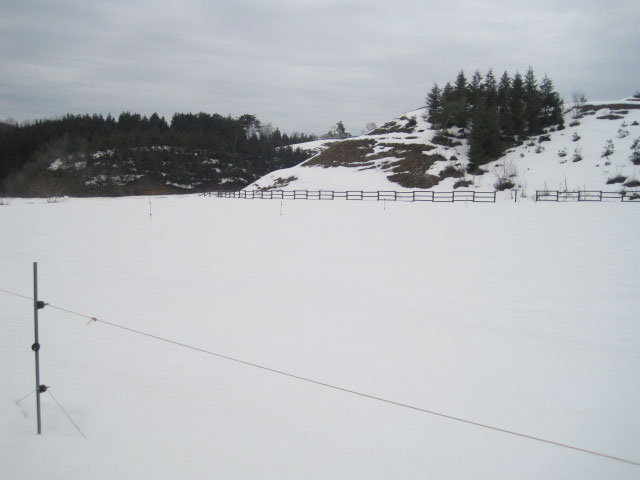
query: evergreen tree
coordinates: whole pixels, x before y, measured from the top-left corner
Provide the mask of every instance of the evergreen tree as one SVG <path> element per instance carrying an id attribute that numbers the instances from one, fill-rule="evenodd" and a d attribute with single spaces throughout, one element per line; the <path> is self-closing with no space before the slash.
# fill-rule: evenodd
<path id="1" fill-rule="evenodd" d="M 428 95 L 426 100 L 428 111 L 428 119 L 432 124 L 436 124 L 441 115 L 442 109 L 442 91 L 435 82 L 432 88 Z"/>
<path id="2" fill-rule="evenodd" d="M 492 69 L 489 69 L 485 77 L 483 87 L 483 97 L 488 105 L 498 105 L 498 100 L 496 79 L 493 73 Z"/>
<path id="3" fill-rule="evenodd" d="M 549 77 L 545 75 L 540 85 L 541 110 L 542 126 L 545 127 L 558 124 L 559 125 L 563 125 L 562 102 L 558 93 L 554 91 L 553 83 Z"/>
<path id="4" fill-rule="evenodd" d="M 525 113 L 525 97 L 524 82 L 520 73 L 516 72 L 516 73 L 511 84 L 511 94 L 509 102 L 509 107 L 511 115 L 511 122 L 514 135 L 523 136 L 526 130 L 527 123 Z"/>
<path id="5" fill-rule="evenodd" d="M 342 138 L 347 138 L 351 136 L 350 134 L 346 132 L 346 130 L 342 121 L 338 121 L 336 125 L 336 132 L 337 138 L 344 139 Z"/>
<path id="6" fill-rule="evenodd" d="M 541 133 L 542 125 L 542 104 L 536 78 L 533 69 L 529 67 L 525 76 L 524 84 L 525 100 L 525 116 L 527 124 L 526 130 L 529 135 L 534 135 Z"/>
<path id="7" fill-rule="evenodd" d="M 473 171 L 482 164 L 499 157 L 502 153 L 502 146 L 500 138 L 500 129 L 498 111 L 496 104 L 490 104 L 480 97 L 474 106 L 474 110 L 469 138 L 469 144 L 470 148 L 469 157 L 471 166 L 470 170 Z"/>
<path id="8" fill-rule="evenodd" d="M 479 98 L 482 94 L 483 87 L 482 80 L 482 76 L 479 70 L 476 70 L 473 76 L 468 88 L 469 101 L 472 107 L 477 103 Z"/>
<path id="9" fill-rule="evenodd" d="M 513 126 L 510 109 L 511 89 L 511 80 L 507 72 L 505 70 L 501 78 L 497 88 L 497 98 L 499 117 L 499 122 L 502 135 L 508 137 L 513 136 Z"/>
<path id="10" fill-rule="evenodd" d="M 455 83 L 454 90 L 456 99 L 466 98 L 468 93 L 467 86 L 467 80 L 463 70 L 460 70 L 457 76 Z"/>
<path id="11" fill-rule="evenodd" d="M 439 129 L 446 129 L 453 125 L 453 121 L 455 114 L 452 107 L 456 102 L 454 88 L 449 81 L 442 90 L 441 100 L 442 98 L 442 108 L 440 114 L 436 119 L 434 126 Z"/>
<path id="12" fill-rule="evenodd" d="M 452 124 L 462 128 L 466 128 L 469 122 L 469 99 L 467 81 L 463 70 L 460 70 L 456 79 L 453 94 L 453 99 L 447 107 L 452 119 Z"/>

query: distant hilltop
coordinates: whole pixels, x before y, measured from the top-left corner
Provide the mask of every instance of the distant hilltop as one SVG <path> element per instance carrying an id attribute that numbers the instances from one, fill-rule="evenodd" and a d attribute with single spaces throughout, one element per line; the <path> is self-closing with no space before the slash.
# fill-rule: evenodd
<path id="1" fill-rule="evenodd" d="M 316 141 L 293 146 L 309 152 L 309 158 L 297 166 L 272 172 L 248 186 L 246 189 L 373 190 L 424 189 L 447 191 L 459 189 L 495 190 L 516 189 L 526 196 L 538 189 L 571 190 L 616 190 L 640 187 L 640 98 L 631 97 L 611 102 L 588 102 L 578 105 L 569 105 L 562 115 L 562 124 L 543 128 L 539 134 L 523 136 L 498 157 L 477 165 L 470 160 L 470 140 L 467 133 L 456 127 L 444 129 L 436 128 L 428 120 L 427 108 L 411 111 L 364 135 L 344 140 Z"/>

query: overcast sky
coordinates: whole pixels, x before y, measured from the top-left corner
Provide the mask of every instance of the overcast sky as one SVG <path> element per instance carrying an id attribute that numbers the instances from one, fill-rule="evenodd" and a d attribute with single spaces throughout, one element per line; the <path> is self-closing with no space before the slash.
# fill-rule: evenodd
<path id="1" fill-rule="evenodd" d="M 324 133 L 340 119 L 351 133 L 359 133 L 368 121 L 383 122 L 424 104 L 424 96 L 434 82 L 452 81 L 461 68 L 471 77 L 473 70 L 493 68 L 498 77 L 504 70 L 524 72 L 530 64 L 540 78 L 547 72 L 567 101 L 574 90 L 582 89 L 590 100 L 623 98 L 640 89 L 640 0 L 532 0 L 432 1 L 234 0 L 182 0 L 162 1 L 140 0 L 0 0 L 0 117 L 24 120 L 70 113 L 158 112 L 169 120 L 173 112 L 214 112 L 236 116 L 250 112 L 288 132 Z"/>

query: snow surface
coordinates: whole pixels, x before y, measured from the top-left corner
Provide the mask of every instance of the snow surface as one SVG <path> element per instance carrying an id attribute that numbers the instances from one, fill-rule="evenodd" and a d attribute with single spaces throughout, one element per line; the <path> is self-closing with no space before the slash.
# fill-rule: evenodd
<path id="1" fill-rule="evenodd" d="M 39 261 L 41 299 L 80 312 L 230 356 L 427 409 L 640 461 L 640 331 L 637 274 L 640 268 L 638 206 L 632 203 L 512 204 L 439 204 L 241 200 L 186 196 L 105 199 L 13 200 L 0 208 L 2 233 L 0 288 L 31 295 L 33 261 Z M 33 389 L 32 306 L 29 301 L 0 293 L 0 359 L 4 373 L 0 389 L 0 478 L 5 479 L 249 479 L 389 479 L 542 479 L 638 479 L 639 467 L 459 423 L 309 384 L 143 337 L 49 308 L 40 311 L 41 377 L 89 439 L 84 440 L 47 395 L 43 395 L 43 436 L 35 435 L 35 398 L 14 402 Z"/>
<path id="2" fill-rule="evenodd" d="M 533 197 L 536 190 L 593 190 L 618 191 L 624 187 L 620 184 L 607 185 L 607 180 L 618 175 L 626 175 L 627 181 L 640 179 L 640 167 L 636 166 L 629 160 L 631 143 L 640 136 L 640 126 L 632 123 L 640 121 L 640 109 L 631 109 L 619 120 L 597 119 L 612 112 L 606 108 L 601 108 L 593 115 L 586 115 L 579 120 L 580 124 L 570 128 L 569 123 L 574 121 L 572 109 L 565 114 L 566 129 L 548 133 L 550 141 L 540 141 L 536 137 L 520 146 L 508 150 L 505 157 L 482 166 L 488 172 L 479 176 L 468 175 L 466 179 L 474 181 L 470 189 L 483 190 L 493 190 L 497 179 L 507 169 L 513 173 L 517 189 L 525 195 Z M 404 190 L 401 186 L 387 179 L 389 173 L 378 169 L 363 169 L 343 167 L 326 168 L 318 166 L 308 167 L 306 161 L 297 166 L 269 173 L 245 189 L 250 190 L 272 186 L 278 178 L 287 178 L 293 176 L 297 178 L 286 186 L 287 190 L 301 189 L 316 190 Z M 416 125 L 413 132 L 407 133 L 398 132 L 379 135 L 363 135 L 349 140 L 373 139 L 381 143 L 430 144 L 435 132 L 424 118 L 425 109 L 417 109 L 393 120 L 402 125 L 408 119 L 416 119 Z M 468 144 L 463 140 L 463 145 L 456 147 L 445 147 L 437 145 L 429 154 L 439 154 L 447 159 L 456 158 L 445 162 L 436 162 L 426 173 L 437 175 L 450 164 L 463 169 L 467 166 Z M 454 183 L 460 178 L 446 178 L 429 190 L 452 191 Z M 600 106 L 610 104 L 638 106 L 639 102 L 622 99 L 608 102 L 589 102 L 588 105 Z M 614 142 L 615 152 L 608 158 L 602 158 L 603 147 L 609 138 Z M 583 160 L 573 163 L 573 155 L 576 148 L 580 150 Z M 620 139 L 619 129 L 627 131 L 628 135 Z M 559 151 L 566 151 L 566 156 L 560 158 Z M 579 135 L 579 140 L 573 141 L 574 132 Z M 299 144 L 304 150 L 307 144 Z M 395 159 L 391 157 L 379 161 Z"/>

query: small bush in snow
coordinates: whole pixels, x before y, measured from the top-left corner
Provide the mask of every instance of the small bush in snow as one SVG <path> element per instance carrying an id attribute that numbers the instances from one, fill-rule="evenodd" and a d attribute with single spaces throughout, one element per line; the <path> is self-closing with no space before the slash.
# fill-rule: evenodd
<path id="1" fill-rule="evenodd" d="M 618 130 L 618 138 L 624 138 L 629 135 L 629 131 L 626 130 L 622 127 L 621 126 Z"/>
<path id="2" fill-rule="evenodd" d="M 614 177 L 608 179 L 606 183 L 609 184 L 624 183 L 627 178 L 626 176 L 619 174 Z"/>
<path id="3" fill-rule="evenodd" d="M 624 186 L 630 188 L 635 188 L 640 187 L 640 181 L 636 180 L 637 179 L 632 179 L 625 183 Z"/>
<path id="4" fill-rule="evenodd" d="M 572 141 L 576 142 L 576 141 L 580 140 L 581 137 L 576 133 L 578 132 L 574 132 L 572 137 Z"/>
<path id="5" fill-rule="evenodd" d="M 545 149 L 543 146 L 538 145 L 535 150 L 535 153 L 539 154 L 540 153 L 546 150 Z"/>
<path id="6" fill-rule="evenodd" d="M 583 158 L 581 153 L 581 149 L 582 148 L 578 147 L 574 149 L 573 158 L 573 163 L 581 161 Z"/>
<path id="7" fill-rule="evenodd" d="M 631 146 L 632 152 L 630 156 L 630 160 L 635 164 L 633 165 L 640 165 L 640 136 L 633 141 L 633 142 Z"/>
<path id="8" fill-rule="evenodd" d="M 454 183 L 453 188 L 456 189 L 462 187 L 467 188 L 473 184 L 473 182 L 468 180 L 459 180 Z"/>
<path id="9" fill-rule="evenodd" d="M 580 125 L 580 122 L 577 120 L 575 120 L 569 123 L 569 127 L 575 127 Z"/>
<path id="10" fill-rule="evenodd" d="M 574 106 L 573 107 L 573 118 L 575 119 L 580 118 L 583 109 L 587 101 L 587 98 L 584 92 L 579 90 L 572 93 L 572 98 Z"/>
<path id="11" fill-rule="evenodd" d="M 615 150 L 614 145 L 611 139 L 608 139 L 606 142 L 602 152 L 601 157 L 608 157 L 612 154 L 613 154 Z"/>
<path id="12" fill-rule="evenodd" d="M 506 162 L 503 164 L 499 164 L 495 166 L 493 172 L 497 179 L 494 185 L 494 188 L 499 191 L 510 189 L 515 187 L 515 183 L 514 179 L 518 176 L 518 172 L 517 168 L 513 162 Z"/>
<path id="13" fill-rule="evenodd" d="M 452 164 L 448 164 L 439 174 L 441 178 L 449 178 L 447 177 L 459 178 L 464 177 L 465 173 L 454 165 Z"/>
<path id="14" fill-rule="evenodd" d="M 499 178 L 494 185 L 494 188 L 499 191 L 502 191 L 507 189 L 511 189 L 515 187 L 515 185 L 513 181 L 507 178 Z"/>
<path id="15" fill-rule="evenodd" d="M 565 148 L 562 149 L 558 151 L 558 156 L 561 158 L 566 157 L 567 153 Z"/>

